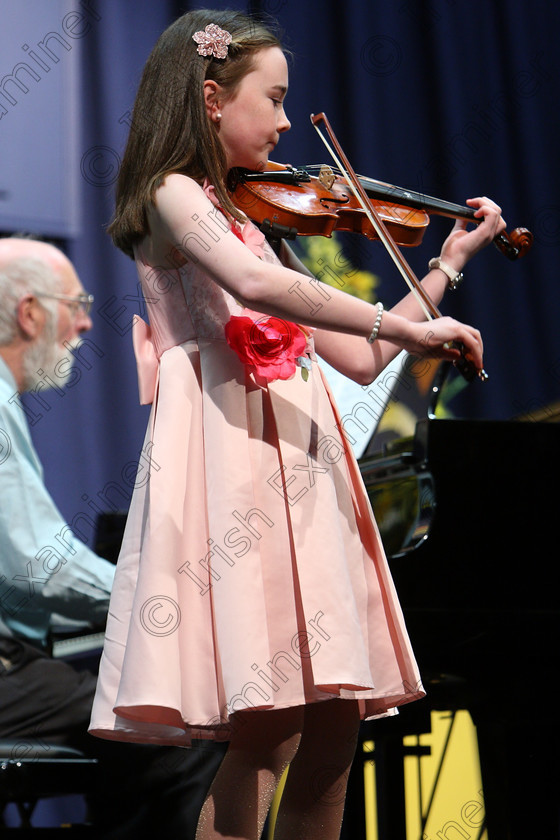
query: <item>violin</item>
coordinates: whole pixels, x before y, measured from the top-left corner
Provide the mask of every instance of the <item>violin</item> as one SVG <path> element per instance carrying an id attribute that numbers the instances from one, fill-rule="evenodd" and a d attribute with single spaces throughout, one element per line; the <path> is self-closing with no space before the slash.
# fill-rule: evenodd
<path id="1" fill-rule="evenodd" d="M 294 239 L 297 235 L 308 236 L 322 235 L 330 237 L 335 230 L 356 233 L 373 240 L 380 238 L 365 211 L 349 187 L 348 181 L 329 166 L 317 165 L 298 168 L 269 161 L 265 170 L 257 172 L 243 169 L 234 169 L 229 173 L 228 186 L 234 204 L 267 234 L 281 238 Z M 475 224 L 481 223 L 472 208 L 459 205 L 363 176 L 357 176 L 359 182 L 372 202 L 378 215 L 399 246 L 412 247 L 420 245 L 433 214 L 455 219 L 464 219 Z M 531 248 L 533 237 L 527 228 L 519 227 L 509 233 L 503 232 L 496 237 L 494 244 L 509 259 L 513 261 L 523 256 Z"/>
<path id="2" fill-rule="evenodd" d="M 399 245 L 417 246 L 422 240 L 431 212 L 480 224 L 472 208 L 456 205 L 376 181 L 356 174 L 337 140 L 325 114 L 321 113 L 310 117 L 337 167 L 338 175 L 329 167 L 321 167 L 318 177 L 310 175 L 307 170 L 271 163 L 261 172 L 250 172 L 241 169 L 231 170 L 228 185 L 234 204 L 273 238 L 294 238 L 298 235 L 331 235 L 335 229 L 356 232 L 381 241 L 416 298 L 428 320 L 441 317 L 441 313 L 428 295 L 399 250 Z M 526 228 L 518 228 L 509 235 L 504 232 L 493 239 L 496 245 L 511 261 L 521 257 L 531 248 L 533 236 Z M 488 379 L 487 372 L 477 369 L 462 343 L 453 342 L 448 346 L 461 352 L 454 364 L 468 382 L 478 376 L 483 382 Z M 319 123 L 324 123 L 332 145 L 326 139 L 319 128 Z"/>

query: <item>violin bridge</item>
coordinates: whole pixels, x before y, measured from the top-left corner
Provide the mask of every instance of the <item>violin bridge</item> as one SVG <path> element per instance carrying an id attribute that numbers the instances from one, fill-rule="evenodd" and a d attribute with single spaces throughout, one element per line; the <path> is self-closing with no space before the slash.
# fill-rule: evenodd
<path id="1" fill-rule="evenodd" d="M 330 191 L 336 179 L 336 176 L 333 171 L 331 167 L 326 165 L 322 165 L 318 176 L 318 180 L 326 189 Z"/>

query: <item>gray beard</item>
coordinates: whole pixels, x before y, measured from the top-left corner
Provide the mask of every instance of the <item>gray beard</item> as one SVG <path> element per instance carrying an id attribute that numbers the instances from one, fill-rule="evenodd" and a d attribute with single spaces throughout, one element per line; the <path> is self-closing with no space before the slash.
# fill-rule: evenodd
<path id="1" fill-rule="evenodd" d="M 31 391 L 41 382 L 47 387 L 53 387 L 52 383 L 59 387 L 63 387 L 70 377 L 72 372 L 71 365 L 66 365 L 64 374 L 57 370 L 62 360 L 69 359 L 73 364 L 73 355 L 70 348 L 66 350 L 56 342 L 56 332 L 57 326 L 55 317 L 48 317 L 42 335 L 28 348 L 23 360 L 23 373 L 24 391 Z M 79 340 L 75 342 L 65 342 L 65 346 L 78 346 Z"/>

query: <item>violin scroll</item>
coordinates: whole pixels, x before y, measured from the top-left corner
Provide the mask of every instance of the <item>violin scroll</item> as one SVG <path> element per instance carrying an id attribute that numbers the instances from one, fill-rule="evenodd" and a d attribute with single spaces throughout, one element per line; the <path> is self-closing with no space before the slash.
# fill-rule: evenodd
<path id="1" fill-rule="evenodd" d="M 512 261 L 514 261 L 524 256 L 531 247 L 533 242 L 533 235 L 527 228 L 519 227 L 514 229 L 511 233 L 503 232 L 494 238 L 494 243 L 500 252 Z"/>

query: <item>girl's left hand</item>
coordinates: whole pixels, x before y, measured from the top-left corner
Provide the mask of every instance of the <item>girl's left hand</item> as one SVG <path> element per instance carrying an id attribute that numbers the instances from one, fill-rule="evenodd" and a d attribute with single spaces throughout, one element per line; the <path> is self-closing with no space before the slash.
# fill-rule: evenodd
<path id="1" fill-rule="evenodd" d="M 441 252 L 441 259 L 459 272 L 474 255 L 492 242 L 494 238 L 506 228 L 506 224 L 501 215 L 501 208 L 494 202 L 486 197 L 477 197 L 479 198 L 468 199 L 466 203 L 475 209 L 475 217 L 484 219 L 475 228 L 467 231 L 468 220 L 457 220 L 451 232 L 443 244 Z"/>

